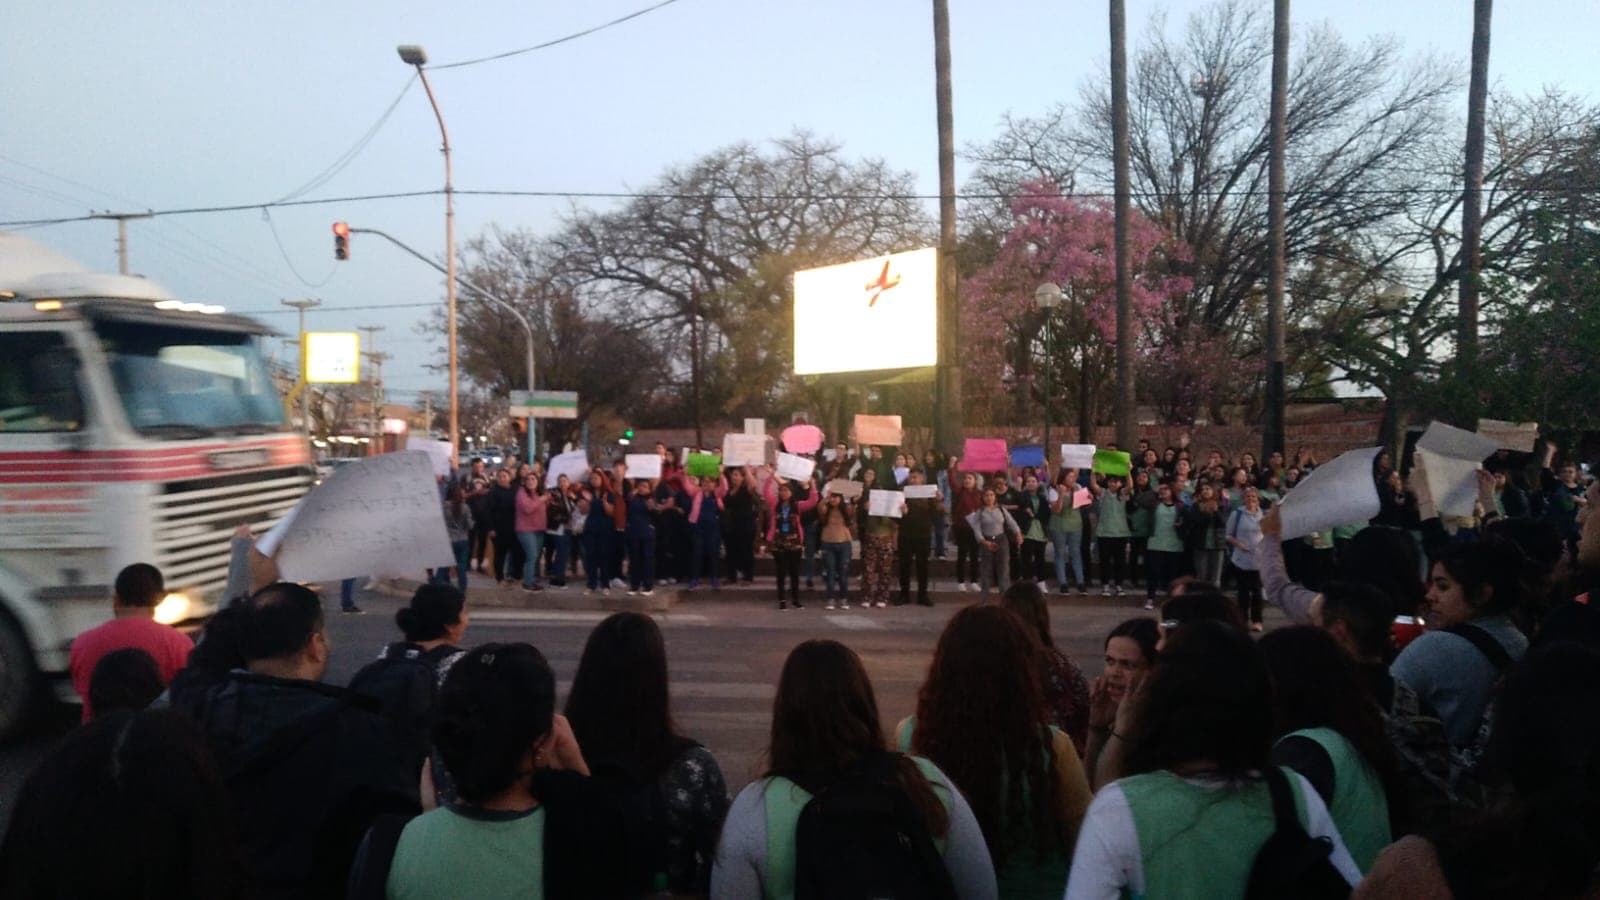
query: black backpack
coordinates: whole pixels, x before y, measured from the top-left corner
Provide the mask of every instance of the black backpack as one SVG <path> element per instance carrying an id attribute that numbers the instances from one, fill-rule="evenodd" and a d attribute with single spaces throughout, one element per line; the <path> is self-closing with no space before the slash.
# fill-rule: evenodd
<path id="1" fill-rule="evenodd" d="M 604 757 L 588 761 L 592 779 L 606 788 L 621 810 L 624 826 L 619 837 L 624 849 L 622 854 L 625 883 L 630 887 L 630 895 L 643 895 L 667 889 L 669 814 L 659 779 L 652 778 L 637 761 Z M 679 737 L 668 752 L 671 761 L 700 745 L 692 740 Z"/>
<path id="2" fill-rule="evenodd" d="M 1265 779 L 1271 795 L 1276 828 L 1254 859 L 1245 896 L 1246 900 L 1321 900 L 1325 898 L 1349 898 L 1352 889 L 1331 861 L 1333 843 L 1328 837 L 1311 837 L 1301 824 L 1295 805 L 1293 790 L 1287 778 L 1279 768 L 1270 765 L 1265 771 Z"/>
<path id="3" fill-rule="evenodd" d="M 459 648 L 446 644 L 424 651 L 412 644 L 398 643 L 386 647 L 385 656 L 362 668 L 350 681 L 350 690 L 378 701 L 383 716 L 407 757 L 412 769 L 417 771 L 432 746 L 431 730 L 439 684 L 439 668 L 448 657 L 461 652 Z"/>
<path id="4" fill-rule="evenodd" d="M 787 777 L 814 795 L 801 812 L 797 826 L 795 887 L 794 900 L 956 900 L 954 885 L 922 817 L 894 778 L 900 754 L 881 754 L 847 774 L 829 777 L 801 775 Z"/>

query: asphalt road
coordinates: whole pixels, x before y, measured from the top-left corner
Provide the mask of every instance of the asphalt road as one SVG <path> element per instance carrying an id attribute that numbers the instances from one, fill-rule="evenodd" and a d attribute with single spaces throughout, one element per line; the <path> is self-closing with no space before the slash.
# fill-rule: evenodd
<path id="1" fill-rule="evenodd" d="M 668 649 L 673 713 L 682 731 L 705 745 L 718 758 L 732 793 L 760 775 L 770 722 L 771 703 L 784 660 L 792 647 L 806 639 L 824 637 L 842 641 L 860 653 L 874 684 L 886 731 L 912 711 L 939 633 L 958 605 L 976 598 L 955 593 L 937 595 L 937 605 L 825 611 L 818 600 L 799 610 L 774 610 L 769 590 L 730 590 L 717 595 L 700 593 L 657 615 Z M 554 667 L 563 697 L 590 631 L 606 612 L 472 607 L 467 643 L 529 641 L 542 650 Z M 1101 670 L 1100 657 L 1104 635 L 1118 622 L 1144 613 L 1140 596 L 1120 598 L 1052 598 L 1052 630 L 1056 643 L 1093 678 Z M 329 614 L 328 631 L 333 651 L 327 681 L 343 684 L 387 642 L 400 638 L 392 620 L 400 601 L 375 594 L 361 594 L 362 615 Z M 27 774 L 75 722 L 77 708 L 55 710 L 30 738 L 0 748 L 0 826 L 8 820 L 13 796 Z"/>

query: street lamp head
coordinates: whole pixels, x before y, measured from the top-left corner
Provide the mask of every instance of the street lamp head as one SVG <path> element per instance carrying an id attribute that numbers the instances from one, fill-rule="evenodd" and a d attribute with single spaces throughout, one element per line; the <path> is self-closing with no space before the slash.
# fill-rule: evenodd
<path id="1" fill-rule="evenodd" d="M 1038 286 L 1034 295 L 1035 302 L 1038 307 L 1046 311 L 1054 309 L 1061 305 L 1064 295 L 1060 286 L 1053 283 L 1045 283 Z"/>
<path id="2" fill-rule="evenodd" d="M 423 48 L 419 45 L 398 45 L 397 51 L 400 57 L 405 64 L 418 67 L 426 65 L 427 57 Z"/>

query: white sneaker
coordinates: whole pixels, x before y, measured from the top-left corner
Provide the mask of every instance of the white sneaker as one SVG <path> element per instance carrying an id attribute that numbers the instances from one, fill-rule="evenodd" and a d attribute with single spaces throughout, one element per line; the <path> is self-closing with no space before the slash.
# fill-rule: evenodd
<path id="1" fill-rule="evenodd" d="M 627 586 L 626 582 L 620 578 L 614 578 L 611 582 L 611 587 L 618 589 L 625 589 Z"/>
<path id="2" fill-rule="evenodd" d="M 982 589 L 979 583 L 974 582 L 969 584 L 968 590 L 975 593 L 982 592 Z"/>
<path id="3" fill-rule="evenodd" d="M 1115 586 L 1115 596 L 1120 597 L 1124 595 L 1124 588 L 1120 585 Z"/>
<path id="4" fill-rule="evenodd" d="M 602 588 L 600 591 L 600 595 L 603 597 L 609 597 L 611 592 L 610 588 Z"/>
<path id="5" fill-rule="evenodd" d="M 653 589 L 648 589 L 640 592 L 640 596 L 647 597 L 653 597 L 654 593 Z"/>
<path id="6" fill-rule="evenodd" d="M 841 601 L 839 605 L 840 609 L 846 610 L 850 609 L 850 604 L 846 601 Z"/>
<path id="7" fill-rule="evenodd" d="M 830 600 L 826 603 L 825 608 L 827 610 L 835 610 L 836 606 L 835 602 Z"/>
<path id="8" fill-rule="evenodd" d="M 626 596 L 635 596 L 639 593 L 636 591 L 631 589 L 626 591 Z"/>
<path id="9" fill-rule="evenodd" d="M 1153 599 L 1147 599 L 1144 604 L 1144 610 L 1153 610 L 1155 607 Z"/>
<path id="10" fill-rule="evenodd" d="M 883 608 L 887 606 L 886 602 L 882 600 L 878 600 L 880 601 L 876 601 L 874 605 L 879 608 Z"/>
<path id="11" fill-rule="evenodd" d="M 595 595 L 595 591 L 591 589 L 585 589 L 581 595 L 585 597 L 591 597 Z"/>
<path id="12" fill-rule="evenodd" d="M 1108 584 L 1103 585 L 1100 593 L 1102 597 L 1108 597 L 1112 596 L 1112 587 Z"/>
<path id="13" fill-rule="evenodd" d="M 956 582 L 956 590 L 960 592 L 967 592 L 967 585 L 962 582 Z"/>

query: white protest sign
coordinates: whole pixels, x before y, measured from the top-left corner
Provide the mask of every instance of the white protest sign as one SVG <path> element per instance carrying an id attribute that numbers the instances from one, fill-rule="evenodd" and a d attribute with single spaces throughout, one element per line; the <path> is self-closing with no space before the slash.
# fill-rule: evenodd
<path id="1" fill-rule="evenodd" d="M 626 477 L 630 479 L 657 479 L 661 478 L 662 461 L 660 456 L 654 453 L 626 454 L 625 458 L 626 470 Z"/>
<path id="2" fill-rule="evenodd" d="M 863 484 L 857 481 L 842 478 L 829 481 L 825 489 L 826 493 L 835 494 L 848 499 L 856 499 L 860 497 L 863 491 Z"/>
<path id="3" fill-rule="evenodd" d="M 938 485 L 922 484 L 924 485 L 905 485 L 902 492 L 906 499 L 937 499 L 938 491 Z"/>
<path id="4" fill-rule="evenodd" d="M 1538 422 L 1512 422 L 1489 419 L 1478 419 L 1477 432 L 1484 437 L 1495 442 L 1498 449 L 1521 452 L 1531 452 L 1538 435 Z"/>
<path id="5" fill-rule="evenodd" d="M 896 518 L 901 518 L 905 498 L 904 493 L 899 491 L 871 490 L 869 497 L 869 515 Z"/>
<path id="6" fill-rule="evenodd" d="M 1416 444 L 1418 449 L 1442 456 L 1479 463 L 1496 452 L 1498 447 L 1494 440 L 1479 434 L 1434 421 L 1428 427 Z"/>
<path id="7" fill-rule="evenodd" d="M 722 458 L 723 466 L 755 466 L 764 465 L 767 460 L 767 439 L 766 435 L 736 434 L 730 433 L 725 436 L 723 445 Z"/>
<path id="8" fill-rule="evenodd" d="M 1436 515 L 1459 517 L 1473 516 L 1477 493 L 1477 472 L 1481 467 L 1479 461 L 1456 458 L 1421 448 L 1420 443 L 1415 452 L 1416 467 L 1423 475 L 1429 509 L 1425 507 L 1421 493 L 1414 488 L 1414 493 L 1419 493 L 1419 513 L 1424 520 Z"/>
<path id="9" fill-rule="evenodd" d="M 337 468 L 329 478 L 302 498 L 287 517 L 259 539 L 258 550 L 274 558 L 282 578 L 293 581 L 324 582 L 365 575 L 384 576 L 419 575 L 424 568 L 454 566 L 454 556 L 445 527 L 442 506 L 428 453 L 409 450 L 362 459 Z"/>
<path id="10" fill-rule="evenodd" d="M 1306 536 L 1313 532 L 1372 518 L 1380 512 L 1380 502 L 1373 474 L 1373 462 L 1382 448 L 1373 447 L 1348 451 L 1314 470 L 1285 495 L 1279 506 L 1283 540 Z"/>
<path id="11" fill-rule="evenodd" d="M 449 477 L 451 470 L 451 444 L 447 441 L 440 441 L 423 438 L 416 436 L 410 436 L 407 441 L 406 450 L 426 452 L 429 457 L 433 468 L 433 474 L 437 477 Z"/>
<path id="12" fill-rule="evenodd" d="M 780 451 L 777 455 L 776 472 L 778 477 L 800 481 L 805 481 L 811 477 L 815 468 L 815 462 L 805 457 Z"/>
<path id="13" fill-rule="evenodd" d="M 1096 445 L 1092 444 L 1062 444 L 1060 449 L 1061 453 L 1060 468 L 1068 468 L 1087 469 L 1092 468 Z"/>
<path id="14" fill-rule="evenodd" d="M 749 435 L 765 435 L 765 419 L 761 418 L 744 418 L 744 434 Z"/>
<path id="15" fill-rule="evenodd" d="M 554 456 L 550 459 L 546 479 L 546 488 L 557 487 L 559 476 L 566 475 L 573 483 L 586 483 L 590 466 L 585 450 L 577 449 Z"/>

